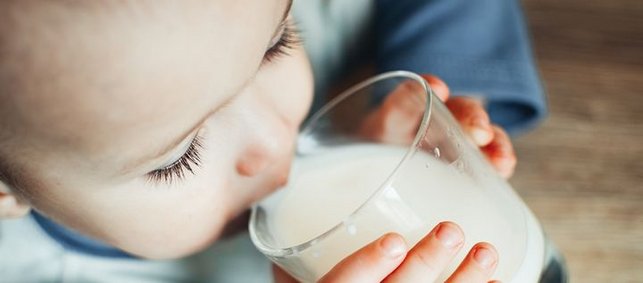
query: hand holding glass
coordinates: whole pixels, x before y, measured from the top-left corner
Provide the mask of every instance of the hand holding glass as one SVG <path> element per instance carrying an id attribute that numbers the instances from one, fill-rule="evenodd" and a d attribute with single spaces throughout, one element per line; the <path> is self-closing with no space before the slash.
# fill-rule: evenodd
<path id="1" fill-rule="evenodd" d="M 437 224 L 443 221 L 453 221 L 463 228 L 466 239 L 464 246 L 439 280 L 445 280 L 476 242 L 489 242 L 495 246 L 500 257 L 494 278 L 506 282 L 565 282 L 562 264 L 546 240 L 537 220 L 505 180 L 499 177 L 477 148 L 465 138 L 458 125 L 446 108 L 432 92 L 426 81 L 416 74 L 400 71 L 383 74 L 361 83 L 341 94 L 311 117 L 300 134 L 295 159 L 287 186 L 254 207 L 249 228 L 252 240 L 261 252 L 297 279 L 308 282 L 318 280 L 345 257 L 388 232 L 395 232 L 404 236 L 409 245 L 415 244 Z M 411 97 L 409 107 L 420 107 L 421 118 L 411 134 L 395 130 L 402 125 L 379 125 L 373 122 L 373 113 L 383 108 L 386 95 L 402 91 Z M 558 271 L 554 276 L 550 275 L 552 267 Z"/>

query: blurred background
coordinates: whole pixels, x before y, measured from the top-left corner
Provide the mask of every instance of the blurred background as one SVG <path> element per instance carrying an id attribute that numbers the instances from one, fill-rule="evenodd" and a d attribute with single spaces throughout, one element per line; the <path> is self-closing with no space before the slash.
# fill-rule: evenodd
<path id="1" fill-rule="evenodd" d="M 548 93 L 550 116 L 540 128 L 516 139 L 515 144 L 519 160 L 517 171 L 511 182 L 542 222 L 549 235 L 566 256 L 572 282 L 643 282 L 643 0 L 523 0 L 538 63 Z"/>

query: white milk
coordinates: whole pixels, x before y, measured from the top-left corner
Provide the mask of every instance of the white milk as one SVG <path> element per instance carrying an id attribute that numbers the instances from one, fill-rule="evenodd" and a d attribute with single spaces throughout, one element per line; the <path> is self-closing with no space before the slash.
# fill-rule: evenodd
<path id="1" fill-rule="evenodd" d="M 462 227 L 466 238 L 464 247 L 448 269 L 439 280 L 444 281 L 474 244 L 481 241 L 491 242 L 497 249 L 500 257 L 498 266 L 493 278 L 508 282 L 536 282 L 542 269 L 544 254 L 544 239 L 540 228 L 534 217 L 508 186 L 490 193 L 475 184 L 470 178 L 426 153 L 418 153 L 406 163 L 391 182 L 386 183 L 387 178 L 395 169 L 406 152 L 405 148 L 390 146 L 357 145 L 331 149 L 312 158 L 306 157 L 295 162 L 288 186 L 281 193 L 283 197 L 270 221 L 281 247 L 290 247 L 312 240 L 333 227 L 337 230 L 323 239 L 315 240 L 309 248 L 297 255 L 303 267 L 312 270 L 312 277 L 319 278 L 340 260 L 358 248 L 388 232 L 395 231 L 404 235 L 410 245 L 414 244 L 441 221 L 453 221 Z M 384 186 L 383 190 L 359 210 L 356 215 L 350 215 L 379 188 Z M 493 194 L 503 194 L 501 202 Z"/>

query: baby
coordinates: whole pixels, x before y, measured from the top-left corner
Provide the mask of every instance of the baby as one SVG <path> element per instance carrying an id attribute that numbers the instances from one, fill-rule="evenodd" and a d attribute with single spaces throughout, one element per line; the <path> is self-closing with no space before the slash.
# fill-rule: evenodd
<path id="1" fill-rule="evenodd" d="M 171 259 L 180 266 L 181 259 L 206 250 L 222 236 L 223 231 L 251 206 L 287 181 L 297 129 L 309 111 L 313 92 L 313 73 L 289 15 L 291 0 L 181 1 L 12 1 L 0 2 L 0 198 L 0 218 L 37 219 L 28 223 L 59 225 L 123 253 L 129 264 L 150 259 Z M 435 279 L 463 244 L 463 233 L 455 223 L 439 223 L 416 247 L 408 247 L 399 235 L 388 233 L 344 260 L 322 279 L 326 282 L 427 282 Z M 509 138 L 499 127 L 492 125 L 479 99 L 461 97 L 448 99 L 449 88 L 435 76 L 425 76 L 467 133 L 504 177 L 510 177 L 516 162 Z M 0 230 L 0 272 L 8 280 L 61 280 L 58 275 L 44 274 L 23 262 L 42 262 L 40 251 L 3 245 L 12 236 Z M 452 276 L 450 282 L 488 282 L 499 258 L 492 246 L 482 242 L 473 248 Z M 402 103 L 381 113 L 383 120 L 394 111 L 406 111 Z M 278 282 L 292 280 L 279 269 L 275 269 Z M 163 280 L 151 273 L 148 280 Z M 183 280 L 199 280 L 198 274 Z M 418 122 L 410 118 L 408 125 Z"/>

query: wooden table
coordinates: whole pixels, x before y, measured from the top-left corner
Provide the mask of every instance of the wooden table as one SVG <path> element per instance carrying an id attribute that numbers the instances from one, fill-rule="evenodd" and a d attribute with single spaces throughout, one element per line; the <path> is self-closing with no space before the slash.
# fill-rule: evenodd
<path id="1" fill-rule="evenodd" d="M 512 183 L 542 222 L 549 235 L 566 256 L 572 282 L 643 282 L 643 0 L 524 0 L 524 5 L 534 41 L 535 51 L 548 94 L 551 114 L 542 127 L 515 140 L 519 164 Z"/>

